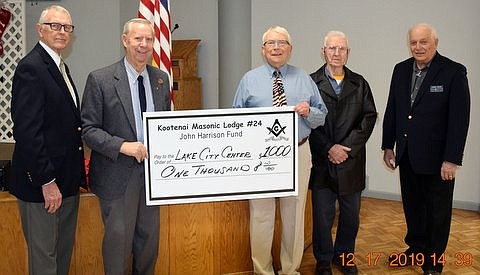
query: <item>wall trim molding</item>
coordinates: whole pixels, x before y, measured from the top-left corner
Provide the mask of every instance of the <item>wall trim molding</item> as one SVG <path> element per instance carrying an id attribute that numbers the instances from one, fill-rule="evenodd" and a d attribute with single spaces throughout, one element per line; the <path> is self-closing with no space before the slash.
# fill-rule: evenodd
<path id="1" fill-rule="evenodd" d="M 383 192 L 365 190 L 362 194 L 363 197 L 366 197 L 382 199 L 398 201 L 401 201 L 401 195 L 393 193 Z M 453 208 L 465 210 L 468 210 L 480 212 L 480 203 L 455 200 L 454 198 L 453 207 Z"/>

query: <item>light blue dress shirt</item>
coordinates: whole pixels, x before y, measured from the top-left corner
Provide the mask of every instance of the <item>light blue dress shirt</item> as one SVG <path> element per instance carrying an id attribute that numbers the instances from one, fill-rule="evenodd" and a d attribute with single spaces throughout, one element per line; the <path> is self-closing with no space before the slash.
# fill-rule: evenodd
<path id="1" fill-rule="evenodd" d="M 139 98 L 138 83 L 137 79 L 139 75 L 142 75 L 144 79 L 145 92 L 146 96 L 146 112 L 153 112 L 154 110 L 153 98 L 148 72 L 146 68 L 139 74 L 127 60 L 128 59 L 124 58 L 124 62 L 127 74 L 130 87 L 132 102 L 133 109 L 134 113 L 136 130 L 137 140 L 138 141 L 143 143 L 144 139 L 143 132 L 143 123 Z"/>
<path id="2" fill-rule="evenodd" d="M 299 116 L 298 138 L 301 140 L 309 136 L 311 130 L 324 124 L 327 113 L 327 108 L 320 95 L 316 85 L 308 74 L 300 68 L 287 64 L 278 69 L 281 73 L 288 106 L 294 106 L 301 102 L 306 102 L 310 104 L 310 109 L 309 116 L 306 118 Z M 261 66 L 251 70 L 243 76 L 238 86 L 233 103 L 233 108 L 269 107 L 273 106 L 272 93 L 275 69 L 270 64 L 265 64 Z"/>

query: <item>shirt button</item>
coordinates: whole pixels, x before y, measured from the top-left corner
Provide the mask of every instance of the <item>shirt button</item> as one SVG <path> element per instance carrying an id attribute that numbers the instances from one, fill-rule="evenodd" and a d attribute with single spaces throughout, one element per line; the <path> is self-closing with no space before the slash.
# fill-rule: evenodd
<path id="1" fill-rule="evenodd" d="M 409 120 L 412 119 L 412 115 L 409 115 L 408 118 Z"/>
<path id="2" fill-rule="evenodd" d="M 76 129 L 80 132 L 82 130 L 81 127 L 79 127 Z"/>
<path id="3" fill-rule="evenodd" d="M 82 147 L 81 146 L 77 148 L 79 149 L 77 150 L 82 151 Z"/>
<path id="4" fill-rule="evenodd" d="M 407 137 L 407 134 L 405 132 L 404 137 Z"/>

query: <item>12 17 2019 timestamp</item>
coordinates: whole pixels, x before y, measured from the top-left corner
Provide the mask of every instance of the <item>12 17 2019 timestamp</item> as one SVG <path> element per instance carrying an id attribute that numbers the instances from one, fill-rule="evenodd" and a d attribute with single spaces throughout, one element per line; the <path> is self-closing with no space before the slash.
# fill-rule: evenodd
<path id="1" fill-rule="evenodd" d="M 413 265 L 421 267 L 425 262 L 427 256 L 422 253 L 414 253 L 408 254 L 401 252 L 393 252 L 388 255 L 387 261 L 389 266 L 393 267 L 398 266 L 402 266 Z M 466 266 L 470 266 L 473 264 L 474 258 L 472 254 L 468 252 L 456 252 L 453 259 L 447 259 L 447 257 L 444 253 L 440 255 L 433 254 L 429 256 L 434 266 L 439 265 L 445 266 L 447 263 L 451 263 L 458 267 Z M 385 254 L 381 252 L 368 252 L 365 257 L 365 263 L 370 267 L 374 267 L 385 262 L 383 258 Z M 356 257 L 354 253 L 345 253 L 341 255 L 340 254 L 341 264 L 345 266 L 353 266 Z"/>

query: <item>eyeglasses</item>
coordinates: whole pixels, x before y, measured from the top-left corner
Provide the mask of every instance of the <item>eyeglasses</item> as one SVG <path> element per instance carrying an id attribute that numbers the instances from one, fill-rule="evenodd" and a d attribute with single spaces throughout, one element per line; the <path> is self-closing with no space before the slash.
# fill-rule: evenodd
<path id="1" fill-rule="evenodd" d="M 60 31 L 63 26 L 64 31 L 70 33 L 72 33 L 74 30 L 74 26 L 72 25 L 67 24 L 53 23 L 43 23 L 41 24 L 48 25 L 49 25 L 51 29 L 52 30 L 56 31 Z"/>
<path id="2" fill-rule="evenodd" d="M 348 48 L 341 46 L 327 46 L 329 47 L 325 47 L 325 50 L 330 53 L 334 53 L 338 50 L 339 53 L 342 54 L 346 53 L 348 49 Z"/>
<path id="3" fill-rule="evenodd" d="M 291 44 L 286 40 L 269 40 L 265 42 L 264 41 L 263 46 L 272 47 L 274 47 L 276 45 L 280 47 L 283 47 Z"/>

